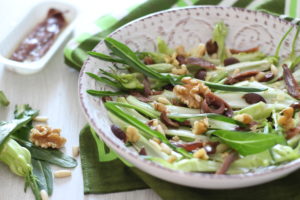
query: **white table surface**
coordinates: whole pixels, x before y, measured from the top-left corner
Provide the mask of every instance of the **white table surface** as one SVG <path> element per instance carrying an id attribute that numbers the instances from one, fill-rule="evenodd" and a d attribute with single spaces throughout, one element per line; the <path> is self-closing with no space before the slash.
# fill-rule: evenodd
<path id="1" fill-rule="evenodd" d="M 25 76 L 16 74 L 7 70 L 0 63 L 0 90 L 4 90 L 11 103 L 8 108 L 0 108 L 0 120 L 4 120 L 11 119 L 15 104 L 29 104 L 34 108 L 39 109 L 41 114 L 49 117 L 48 124 L 52 127 L 62 129 L 62 135 L 68 139 L 66 146 L 65 152 L 71 156 L 72 146 L 78 146 L 79 131 L 86 122 L 82 112 L 79 106 L 77 95 L 77 84 L 78 72 L 71 69 L 63 63 L 63 52 L 61 48 L 55 55 L 42 72 L 33 75 Z M 72 178 L 54 179 L 54 192 L 51 199 L 56 200 L 97 200 L 107 199 L 120 200 L 131 199 L 156 200 L 161 198 L 151 190 L 143 190 L 110 194 L 96 195 L 84 195 L 80 161 L 78 157 L 79 166 L 73 170 Z M 77 29 L 80 29 L 80 24 L 88 23 L 102 14 L 124 8 L 128 3 L 132 4 L 139 0 L 99 0 L 95 1 L 91 0 L 69 0 L 69 2 L 77 5 L 80 9 L 81 15 Z M 0 39 L 2 39 L 19 20 L 38 0 L 10 0 L 8 1 L 0 0 Z M 25 200 L 34 199 L 30 189 L 25 193 L 23 192 L 24 182 L 21 178 L 11 173 L 7 167 L 0 163 L 0 200 Z"/>

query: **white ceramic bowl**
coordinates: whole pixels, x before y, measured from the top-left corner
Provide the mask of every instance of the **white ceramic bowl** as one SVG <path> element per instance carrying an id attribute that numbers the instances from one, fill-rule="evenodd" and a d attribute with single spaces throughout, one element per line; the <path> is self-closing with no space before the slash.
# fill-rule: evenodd
<path id="1" fill-rule="evenodd" d="M 146 51 L 154 51 L 157 37 L 162 37 L 172 48 L 183 44 L 188 50 L 200 42 L 205 42 L 211 38 L 213 26 L 216 22 L 223 21 L 229 26 L 229 34 L 226 42 L 229 47 L 237 49 L 244 49 L 259 46 L 262 51 L 266 53 L 274 53 L 275 48 L 283 34 L 288 30 L 292 24 L 276 17 L 259 12 L 235 8 L 204 6 L 206 7 L 193 7 L 170 10 L 156 13 L 134 21 L 113 32 L 110 36 L 125 43 L 135 50 Z M 99 73 L 98 69 L 101 68 L 107 70 L 110 63 L 102 61 L 93 57 L 89 57 L 85 63 L 81 71 L 79 83 L 79 92 L 81 105 L 88 120 L 91 125 L 108 146 L 124 158 L 140 169 L 156 177 L 175 183 L 192 187 L 218 189 L 246 187 L 263 183 L 282 177 L 300 168 L 300 160 L 295 161 L 275 167 L 267 168 L 264 170 L 246 174 L 234 175 L 219 175 L 176 171 L 165 168 L 157 164 L 142 158 L 135 152 L 126 147 L 121 141 L 114 136 L 110 129 L 111 123 L 101 100 L 86 93 L 86 89 L 104 90 L 110 88 L 93 80 L 84 73 L 87 72 Z M 287 38 L 281 51 L 281 55 L 288 55 L 292 36 Z M 109 52 L 104 43 L 100 42 L 93 50 L 107 54 Z"/>
<path id="2" fill-rule="evenodd" d="M 78 16 L 78 12 L 77 8 L 70 4 L 62 2 L 54 1 L 45 1 L 37 4 L 32 7 L 27 14 L 19 23 L 0 43 L 0 63 L 4 63 L 5 67 L 12 71 L 16 72 L 20 74 L 27 75 L 35 73 L 41 71 L 45 67 L 47 63 L 71 33 L 73 30 L 76 20 Z M 44 20 L 46 16 L 49 9 L 54 8 L 62 11 L 67 22 L 67 26 L 63 29 L 49 49 L 39 60 L 32 62 L 18 62 L 13 60 L 9 58 L 15 49 L 28 33 L 39 23 Z"/>

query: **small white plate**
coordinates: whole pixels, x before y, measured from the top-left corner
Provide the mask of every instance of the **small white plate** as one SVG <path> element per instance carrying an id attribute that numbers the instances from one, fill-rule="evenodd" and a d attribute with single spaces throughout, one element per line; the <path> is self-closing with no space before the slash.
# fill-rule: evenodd
<path id="1" fill-rule="evenodd" d="M 37 72 L 43 69 L 54 54 L 67 37 L 69 36 L 73 29 L 78 15 L 78 10 L 72 5 L 65 3 L 53 1 L 48 1 L 35 5 L 28 13 L 19 23 L 0 43 L 0 62 L 4 64 L 7 68 L 18 73 L 23 74 L 32 74 Z M 19 44 L 30 31 L 39 23 L 45 19 L 47 13 L 50 8 L 54 8 L 62 11 L 67 22 L 67 25 L 58 36 L 46 54 L 37 61 L 33 62 L 26 62 L 28 63 L 19 62 L 9 59 L 10 56 Z"/>
<path id="2" fill-rule="evenodd" d="M 236 49 L 245 49 L 259 46 L 261 51 L 271 55 L 275 52 L 276 46 L 281 38 L 292 25 L 291 23 L 273 16 L 260 12 L 237 8 L 206 6 L 175 9 L 161 12 L 150 15 L 134 21 L 113 32 L 110 36 L 120 41 L 125 43 L 134 50 L 143 51 L 155 51 L 157 37 L 161 37 L 173 48 L 179 45 L 183 45 L 188 50 L 200 42 L 204 43 L 211 39 L 213 27 L 216 23 L 222 21 L 229 26 L 229 32 L 226 42 L 228 47 Z M 165 168 L 158 164 L 142 158 L 138 153 L 130 149 L 110 131 L 111 124 L 106 111 L 100 98 L 96 98 L 88 94 L 86 90 L 90 89 L 99 90 L 110 90 L 109 87 L 96 81 L 85 74 L 85 72 L 91 72 L 99 75 L 99 67 L 104 70 L 109 70 L 109 63 L 92 57 L 88 57 L 81 71 L 79 82 L 79 95 L 82 108 L 90 124 L 104 141 L 110 147 L 121 156 L 140 169 L 152 175 L 165 180 L 182 185 L 200 188 L 221 189 L 237 188 L 251 186 L 277 179 L 290 173 L 300 168 L 300 159 L 277 166 L 270 167 L 251 173 L 232 175 L 222 175 L 177 171 Z M 285 41 L 280 52 L 281 56 L 289 54 L 292 38 L 295 33 L 295 28 Z M 110 52 L 102 40 L 93 50 L 99 52 L 106 54 Z"/>

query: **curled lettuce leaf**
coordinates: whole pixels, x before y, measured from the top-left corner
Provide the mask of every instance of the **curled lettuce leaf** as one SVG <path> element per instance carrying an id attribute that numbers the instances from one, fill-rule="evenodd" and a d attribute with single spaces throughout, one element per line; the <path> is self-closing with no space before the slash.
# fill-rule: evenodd
<path id="1" fill-rule="evenodd" d="M 225 41 L 227 36 L 228 30 L 227 26 L 223 23 L 225 22 L 220 22 L 216 24 L 213 31 L 213 41 L 215 41 L 218 45 L 218 50 L 217 54 L 219 59 L 223 62 L 226 57 L 226 50 Z"/>
<path id="2" fill-rule="evenodd" d="M 257 121 L 265 119 L 271 115 L 272 111 L 272 107 L 269 106 L 263 102 L 259 102 L 259 103 L 254 104 L 246 107 L 240 110 L 235 112 L 235 114 L 247 114 L 251 115 L 253 119 Z"/>

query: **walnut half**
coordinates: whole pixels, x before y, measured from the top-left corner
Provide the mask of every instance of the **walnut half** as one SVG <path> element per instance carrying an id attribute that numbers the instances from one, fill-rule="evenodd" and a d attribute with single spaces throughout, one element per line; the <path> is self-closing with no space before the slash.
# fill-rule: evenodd
<path id="1" fill-rule="evenodd" d="M 206 94 L 212 91 L 199 80 L 190 77 L 186 77 L 182 79 L 182 83 L 183 81 L 184 85 L 176 85 L 173 90 L 173 91 L 178 98 L 189 107 L 192 108 L 199 108 L 201 107 L 201 103 L 203 99 L 202 97 Z"/>
<path id="2" fill-rule="evenodd" d="M 44 148 L 59 148 L 63 147 L 66 142 L 66 138 L 60 136 L 61 129 L 53 129 L 47 126 L 37 125 L 35 128 L 31 129 L 30 134 L 30 141 L 36 145 L 37 146 Z"/>

